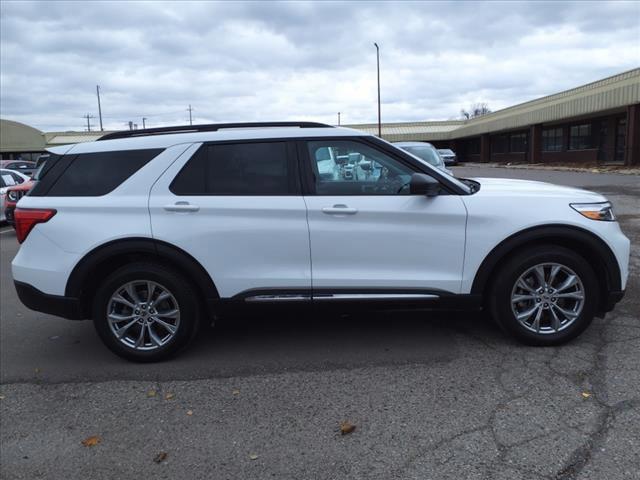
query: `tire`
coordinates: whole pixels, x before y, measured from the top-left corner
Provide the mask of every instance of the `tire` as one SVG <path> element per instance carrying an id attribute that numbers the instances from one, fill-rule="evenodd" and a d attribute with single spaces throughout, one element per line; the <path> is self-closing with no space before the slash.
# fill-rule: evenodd
<path id="1" fill-rule="evenodd" d="M 523 343 L 530 345 L 549 346 L 563 344 L 579 336 L 590 324 L 594 317 L 599 299 L 599 285 L 594 271 L 584 258 L 570 250 L 556 245 L 542 245 L 523 250 L 510 257 L 493 278 L 488 300 L 489 310 L 493 318 L 504 331 L 510 334 Z M 546 284 L 548 288 L 541 293 L 540 288 Z M 515 314 L 520 314 L 523 320 L 518 320 Z M 540 272 L 545 280 L 540 281 Z"/>
<path id="2" fill-rule="evenodd" d="M 116 354 L 128 360 L 139 362 L 154 362 L 164 360 L 174 355 L 187 346 L 195 336 L 199 326 L 200 312 L 198 295 L 191 282 L 180 273 L 159 264 L 140 262 L 121 267 L 106 278 L 99 287 L 94 298 L 93 309 L 94 325 L 98 334 L 107 347 Z M 152 298 L 149 302 L 148 293 L 151 291 Z M 116 333 L 120 331 L 120 339 Z"/>

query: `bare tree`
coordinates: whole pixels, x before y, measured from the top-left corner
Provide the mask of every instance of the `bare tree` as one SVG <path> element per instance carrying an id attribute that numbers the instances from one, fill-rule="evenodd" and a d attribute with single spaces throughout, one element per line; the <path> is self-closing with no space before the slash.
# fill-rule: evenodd
<path id="1" fill-rule="evenodd" d="M 461 109 L 461 116 L 466 119 L 469 119 L 482 116 L 492 112 L 489 106 L 485 103 L 477 103 L 470 106 L 469 110 Z"/>

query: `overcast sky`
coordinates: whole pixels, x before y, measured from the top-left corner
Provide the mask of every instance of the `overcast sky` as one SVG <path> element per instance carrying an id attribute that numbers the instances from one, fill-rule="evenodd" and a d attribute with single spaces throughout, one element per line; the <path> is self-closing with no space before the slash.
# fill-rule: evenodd
<path id="1" fill-rule="evenodd" d="M 187 105 L 193 105 L 194 122 L 281 120 L 312 120 L 337 123 L 337 111 L 342 112 L 342 123 L 376 122 L 376 64 L 374 40 L 381 46 L 382 121 L 444 120 L 460 117 L 460 109 L 484 101 L 494 110 L 570 88 L 640 66 L 640 2 L 499 2 L 445 3 L 285 2 L 216 3 L 212 2 L 17 2 L 1 0 L 0 115 L 45 130 L 81 130 L 86 127 L 85 113 L 96 116 L 91 125 L 98 126 L 95 85 L 101 85 L 104 129 L 122 129 L 130 119 L 141 126 L 144 116 L 148 127 L 188 123 Z"/>

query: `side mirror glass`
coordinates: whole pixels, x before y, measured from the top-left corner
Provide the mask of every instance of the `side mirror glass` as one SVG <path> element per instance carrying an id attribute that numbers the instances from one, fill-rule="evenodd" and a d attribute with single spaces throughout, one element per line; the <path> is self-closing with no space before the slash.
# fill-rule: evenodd
<path id="1" fill-rule="evenodd" d="M 429 197 L 437 196 L 440 192 L 441 187 L 439 182 L 431 176 L 420 173 L 414 173 L 411 178 L 410 183 L 410 194 L 419 195 L 425 195 Z"/>

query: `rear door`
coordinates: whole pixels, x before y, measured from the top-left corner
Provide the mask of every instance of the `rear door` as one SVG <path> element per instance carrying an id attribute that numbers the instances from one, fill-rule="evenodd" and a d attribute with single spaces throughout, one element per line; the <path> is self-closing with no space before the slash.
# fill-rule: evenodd
<path id="1" fill-rule="evenodd" d="M 154 238 L 176 245 L 194 257 L 207 270 L 223 298 L 238 296 L 259 299 L 281 294 L 285 297 L 293 292 L 303 292 L 302 298 L 310 293 L 311 281 L 309 239 L 305 205 L 301 192 L 294 144 L 287 140 L 235 141 L 196 145 L 192 147 L 192 155 L 183 155 L 168 169 L 152 188 L 150 199 L 151 224 Z"/>
<path id="2" fill-rule="evenodd" d="M 338 298 L 347 298 L 350 294 L 356 298 L 391 298 L 394 294 L 401 298 L 411 292 L 433 297 L 439 292 L 460 293 L 465 243 L 466 208 L 458 195 L 446 193 L 431 198 L 409 194 L 409 181 L 416 168 L 371 144 L 359 139 L 317 139 L 299 143 L 299 152 L 306 162 L 309 194 L 304 196 L 307 204 L 311 244 L 313 289 L 314 295 L 322 293 Z"/>

